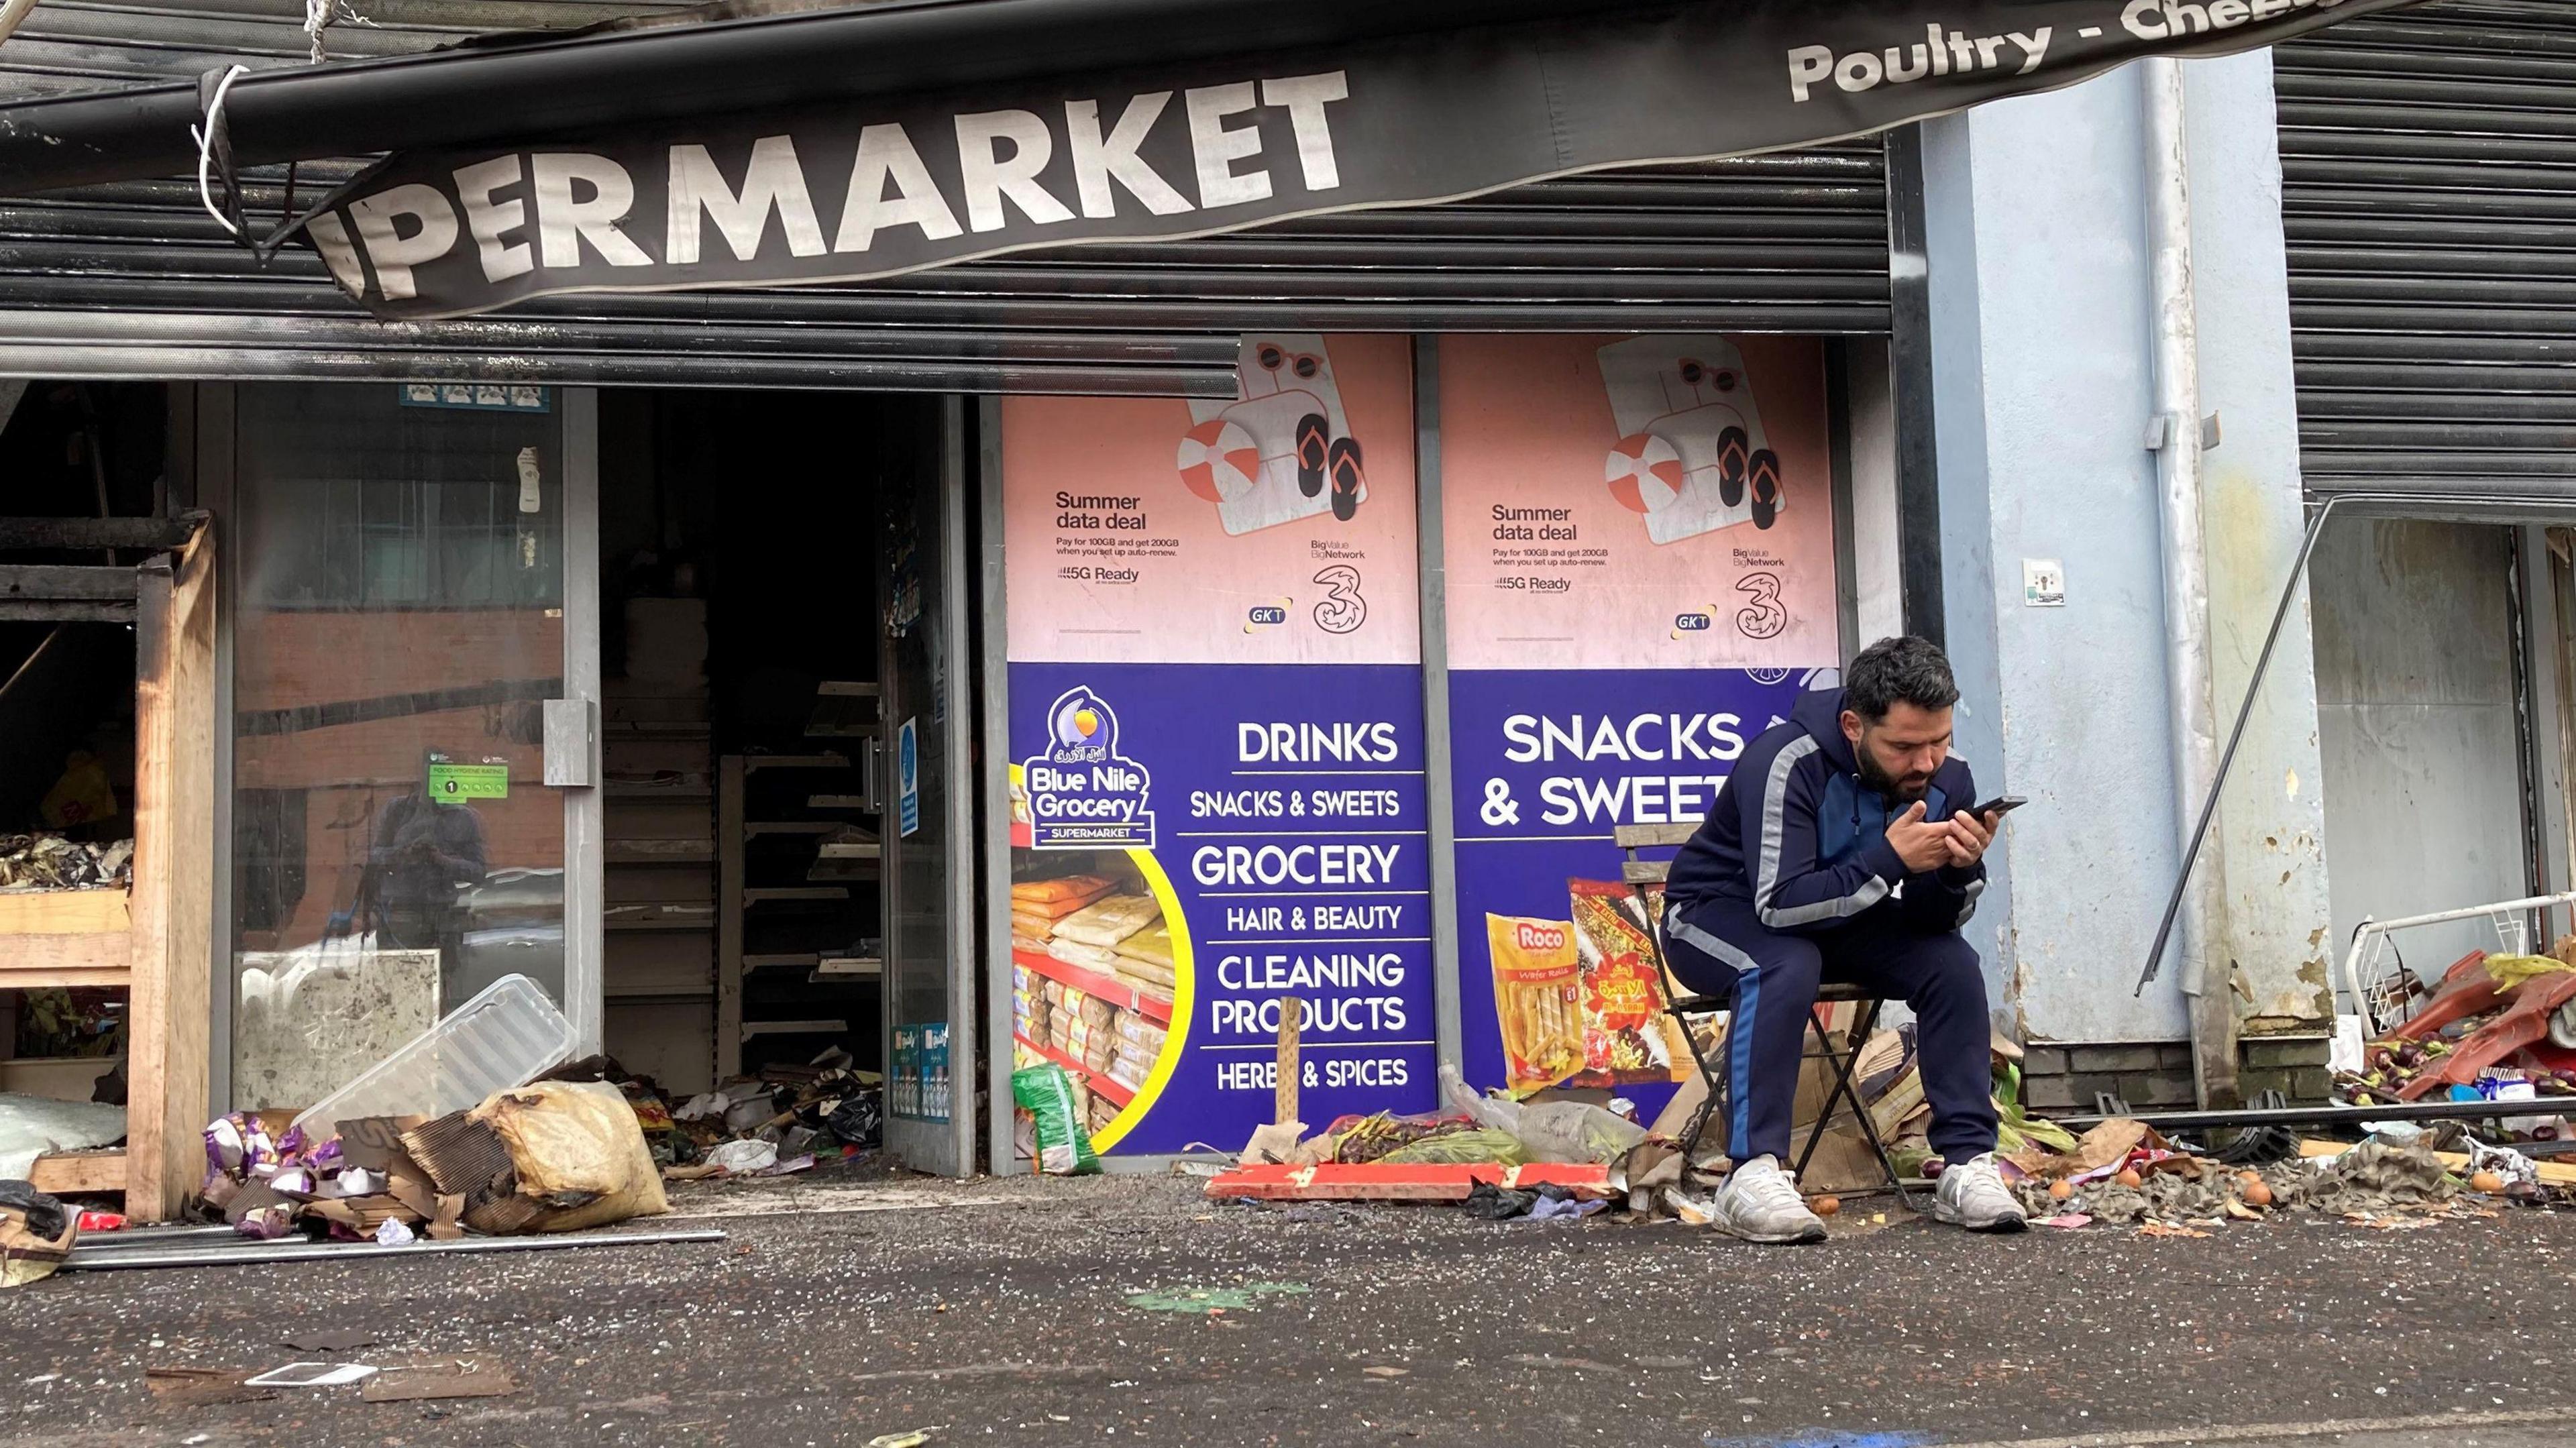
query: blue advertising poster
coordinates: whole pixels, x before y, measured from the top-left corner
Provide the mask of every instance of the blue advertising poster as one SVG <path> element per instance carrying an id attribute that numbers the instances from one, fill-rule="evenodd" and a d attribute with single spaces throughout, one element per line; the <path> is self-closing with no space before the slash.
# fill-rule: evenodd
<path id="1" fill-rule="evenodd" d="M 1175 1152 L 1194 1141 L 1236 1143 L 1272 1117 L 1281 1010 L 1300 1002 L 1302 1115 L 1318 1126 L 1346 1113 L 1428 1109 L 1436 1088 L 1419 670 L 1403 666 L 1025 665 L 1010 666 L 1015 829 L 1014 940 L 1015 1033 L 1022 1047 L 1089 1074 L 1091 1091 L 1134 1117 L 1109 1144 L 1125 1151 Z M 1041 938 L 1038 911 L 1075 906 Z"/>
<path id="2" fill-rule="evenodd" d="M 1691 1070 L 1685 1042 L 1668 1015 L 1650 954 L 1644 909 L 1624 882 L 1612 830 L 1622 824 L 1691 824 L 1703 820 L 1746 742 L 1787 712 L 1802 680 L 1785 670 L 1467 671 L 1450 676 L 1465 1072 L 1469 1081 L 1524 1093 L 1552 1086 L 1610 1088 L 1650 1115 Z"/>
<path id="3" fill-rule="evenodd" d="M 1298 1112 L 1315 1129 L 1347 1114 L 1430 1109 L 1437 1091 L 1409 338 L 1280 333 L 1243 338 L 1234 400 L 1009 397 L 1002 404 L 1012 881 L 1008 962 L 1014 1064 L 1056 1063 L 1072 1077 L 1098 1152 L 1171 1153 L 1201 1142 L 1232 1151 L 1275 1114 L 1280 1020 L 1294 1008 L 1301 1042 Z"/>

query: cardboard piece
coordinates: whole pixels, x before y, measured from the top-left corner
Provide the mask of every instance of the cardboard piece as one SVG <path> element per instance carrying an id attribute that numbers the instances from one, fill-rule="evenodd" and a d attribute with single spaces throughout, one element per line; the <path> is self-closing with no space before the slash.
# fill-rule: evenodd
<path id="1" fill-rule="evenodd" d="M 1649 1127 L 1651 1135 L 1678 1140 L 1708 1095 L 1707 1080 L 1695 1069 L 1678 1089 Z M 1703 1136 L 1702 1144 L 1705 1149 L 1714 1134 L 1722 1131 L 1724 1125 L 1713 1118 Z"/>
<path id="2" fill-rule="evenodd" d="M 296 1203 L 292 1199 L 276 1191 L 265 1181 L 254 1178 L 239 1183 L 223 1206 L 227 1222 L 237 1226 L 254 1211 L 274 1206 L 293 1207 Z"/>
<path id="3" fill-rule="evenodd" d="M 391 1176 L 404 1175 L 425 1181 L 429 1176 L 427 1169 L 414 1159 L 403 1135 L 426 1124 L 429 1118 L 417 1115 L 350 1118 L 337 1123 L 342 1154 L 345 1165 Z"/>
<path id="4" fill-rule="evenodd" d="M 146 1367 L 145 1382 L 155 1402 L 192 1406 L 255 1402 L 272 1399 L 278 1395 L 269 1388 L 247 1386 L 253 1370 L 188 1367 Z"/>
<path id="5" fill-rule="evenodd" d="M 518 1392 L 520 1385 L 513 1375 L 497 1364 L 460 1361 L 440 1364 L 386 1368 L 364 1382 L 360 1396 L 367 1402 L 394 1402 L 503 1396 Z"/>
<path id="6" fill-rule="evenodd" d="M 349 1230 L 362 1236 L 372 1236 L 380 1224 L 389 1219 L 417 1220 L 418 1216 L 403 1202 L 391 1196 L 372 1196 L 316 1201 L 305 1204 L 302 1214 Z"/>
<path id="7" fill-rule="evenodd" d="M 1805 1128 L 1822 1114 L 1824 1104 L 1833 1088 L 1834 1072 L 1812 1032 L 1802 1032 L 1802 1057 L 1792 1113 L 1793 1128 Z M 1844 1001 L 1821 1004 L 1816 1008 L 1825 1020 L 1827 1033 L 1836 1040 L 1838 1050 L 1848 1038 L 1857 1008 L 1855 1003 Z"/>
<path id="8" fill-rule="evenodd" d="M 1294 1157 L 1304 1136 L 1304 1124 L 1292 1120 L 1257 1126 L 1239 1156 L 1239 1164 L 1247 1166 L 1269 1163 L 1287 1163 Z"/>
<path id="9" fill-rule="evenodd" d="M 441 1194 L 435 1197 L 435 1207 L 426 1234 L 433 1240 L 456 1240 L 468 1235 L 461 1223 L 466 1199 L 461 1195 Z"/>
<path id="10" fill-rule="evenodd" d="M 412 1217 L 425 1221 L 434 1217 L 438 1210 L 438 1195 L 432 1185 L 425 1180 L 399 1175 L 390 1181 L 383 1195 L 399 1202 Z"/>
<path id="11" fill-rule="evenodd" d="M 79 1238 L 78 1213 L 44 1197 L 18 1198 L 30 1204 L 0 1207 L 0 1288 L 23 1286 L 52 1275 L 62 1265 Z"/>

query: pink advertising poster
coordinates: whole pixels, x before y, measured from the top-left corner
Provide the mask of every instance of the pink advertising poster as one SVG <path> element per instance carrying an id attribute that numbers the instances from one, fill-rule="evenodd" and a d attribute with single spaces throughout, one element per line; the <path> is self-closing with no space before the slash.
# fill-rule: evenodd
<path id="1" fill-rule="evenodd" d="M 1452 669 L 1747 668 L 1810 666 L 1835 660 L 1837 620 L 1822 343 L 1810 338 L 1704 336 L 1588 337 L 1453 335 L 1441 339 L 1441 407 L 1450 659 Z"/>
<path id="2" fill-rule="evenodd" d="M 1420 659 L 1410 339 L 1396 335 L 1271 334 L 1246 336 L 1239 368 L 1245 397 L 1231 402 L 1012 396 L 1002 401 L 1009 659 L 1017 661 L 1082 662 L 1418 664 Z"/>
<path id="3" fill-rule="evenodd" d="M 1621 825 L 1696 825 L 1708 815 L 1747 743 L 1790 709 L 1799 690 L 1830 682 L 1839 650 L 1822 346 L 1814 340 L 1700 335 L 1622 338 L 1449 336 L 1441 339 L 1442 504 L 1446 539 L 1450 731 L 1464 1068 L 1471 1086 L 1527 1093 L 1559 1086 L 1615 1090 L 1650 1116 L 1689 1073 L 1692 1044 L 1670 1020 L 1652 953 L 1652 908 L 1624 883 L 1614 830 Z"/>

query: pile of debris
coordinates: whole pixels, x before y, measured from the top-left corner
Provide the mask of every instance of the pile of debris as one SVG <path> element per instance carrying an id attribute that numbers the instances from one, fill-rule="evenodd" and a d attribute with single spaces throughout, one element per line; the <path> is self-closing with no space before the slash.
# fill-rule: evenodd
<path id="1" fill-rule="evenodd" d="M 835 1047 L 804 1066 L 773 1064 L 752 1075 L 731 1079 L 670 1109 L 659 1099 L 638 1100 L 637 1108 L 666 1179 L 681 1180 L 717 1176 L 776 1176 L 812 1169 L 821 1159 L 852 1159 L 881 1148 L 883 1128 L 883 1079 L 880 1073 L 856 1070 L 849 1053 Z"/>
<path id="2" fill-rule="evenodd" d="M 2438 1154 L 2432 1134 L 2401 1125 L 2357 1146 L 2271 1134 L 2230 1140 L 2214 1151 L 2178 1144 L 2133 1118 L 2105 1121 L 2079 1137 L 2021 1107 L 2019 1049 L 1998 1039 L 1992 1064 L 2001 1169 L 2035 1223 L 2051 1227 L 2126 1226 L 2150 1235 L 2204 1235 L 2221 1226 L 2300 1209 L 2377 1227 L 2423 1225 L 2445 1218 L 2494 1215 L 2497 1205 L 2553 1202 L 2576 1182 L 2576 1169 L 2539 1165 L 2520 1153 L 2466 1140 L 2467 1156 Z M 1671 1219 L 1702 1227 L 1715 1219 L 1709 1195 L 1729 1167 L 1722 1146 L 1704 1141 L 1696 1161 L 1685 1160 L 1679 1140 L 1706 1099 L 1696 1084 L 1681 1091 L 1650 1126 L 1626 1112 L 1578 1100 L 1480 1098 L 1444 1069 L 1443 1111 L 1424 1115 L 1347 1117 L 1310 1136 L 1296 1121 L 1259 1128 L 1234 1165 L 1212 1175 L 1205 1190 L 1211 1198 L 1256 1201 L 1349 1200 L 1450 1202 L 1486 1218 L 1575 1219 L 1604 1212 L 1621 1223 Z M 1845 1096 L 1827 1118 L 1833 1079 L 1811 1060 L 1793 1112 L 1801 1142 L 1825 1119 L 1803 1183 L 1819 1216 L 1839 1211 L 1837 1192 L 1882 1189 L 1888 1183 L 1855 1113 L 1866 1109 L 1901 1178 L 1921 1188 L 1947 1169 L 1922 1140 L 1928 1119 L 1907 1028 L 1879 1033 L 1861 1049 L 1854 1075 L 1858 1105 Z"/>
<path id="3" fill-rule="evenodd" d="M 2016 1192 L 2033 1221 L 2046 1227 L 2133 1226 L 2150 1235 L 2204 1235 L 2232 1221 L 2255 1221 L 2273 1213 L 2303 1210 L 2370 1226 L 2410 1225 L 2466 1215 L 2495 1216 L 2491 1203 L 2544 1204 L 2555 1196 L 2536 1163 L 2514 1151 L 2471 1143 L 2470 1155 L 2452 1156 L 2434 1152 L 2427 1133 L 2406 1131 L 2404 1140 L 2369 1139 L 2357 1145 L 2305 1140 L 2295 1158 L 2242 1164 L 2181 1148 L 2141 1122 L 2126 1119 L 2103 1122 L 2084 1135 L 2074 1153 L 2023 1153 L 2009 1162 Z"/>
<path id="4" fill-rule="evenodd" d="M 442 1116 L 365 1117 L 341 1120 L 337 1136 L 314 1142 L 292 1125 L 274 1137 L 258 1116 L 236 1112 L 211 1124 L 205 1134 L 208 1168 L 200 1200 L 244 1236 L 273 1240 L 299 1231 L 309 1237 L 403 1245 L 418 1239 L 576 1230 L 669 1210 L 636 1116 L 618 1089 L 605 1083 L 546 1080 L 496 1092 L 476 1107 Z"/>
<path id="5" fill-rule="evenodd" d="M 2404 970 L 2377 991 L 2387 1014 L 2406 1011 L 2405 1020 L 2363 1049 L 2360 1060 L 2340 1059 L 2335 1079 L 2338 1100 L 2364 1106 L 2423 1101 L 2500 1101 L 2576 1099 L 2576 936 L 2567 936 L 2546 956 L 2468 953 L 2429 986 Z M 2529 1116 L 2506 1119 L 2499 1128 L 2516 1141 L 2568 1140 L 2569 1124 L 2557 1109 L 2542 1104 Z"/>
<path id="6" fill-rule="evenodd" d="M 130 882 L 134 844 L 132 838 L 106 843 L 79 842 L 56 834 L 0 834 L 0 890 L 58 890 L 120 886 Z"/>

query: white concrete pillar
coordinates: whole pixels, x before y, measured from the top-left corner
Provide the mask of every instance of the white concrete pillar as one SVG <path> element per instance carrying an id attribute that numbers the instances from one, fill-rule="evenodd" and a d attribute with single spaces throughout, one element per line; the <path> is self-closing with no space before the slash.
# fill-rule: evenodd
<path id="1" fill-rule="evenodd" d="M 2154 390 L 2139 78 L 2126 69 L 2067 90 L 1985 106 L 1926 126 L 1927 219 L 1948 643 L 1968 704 L 1959 743 L 1985 790 L 2028 794 L 2035 803 L 2012 819 L 1975 931 L 1993 974 L 2000 1026 L 2031 1039 L 2071 1042 L 2181 1041 L 2189 1032 L 2171 969 L 2141 998 L 2131 994 L 2177 867 L 2155 461 L 2146 444 Z M 2227 726 L 2299 533 L 2296 430 L 2267 57 L 2195 63 L 2190 84 L 2204 405 L 2223 414 L 2206 497 L 2218 714 Z M 2216 830 L 2226 853 L 2223 949 L 2266 1012 L 2311 1020 L 2324 1000 L 2298 988 L 2327 943 L 2312 669 L 2303 608 L 2282 645 Z M 2064 577 L 2063 606 L 2032 606 L 2024 582 L 2052 564 Z"/>

